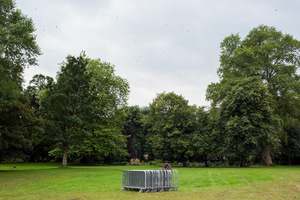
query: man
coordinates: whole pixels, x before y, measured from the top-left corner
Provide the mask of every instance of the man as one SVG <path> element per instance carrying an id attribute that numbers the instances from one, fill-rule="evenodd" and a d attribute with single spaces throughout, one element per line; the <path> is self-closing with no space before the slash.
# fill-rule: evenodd
<path id="1" fill-rule="evenodd" d="M 167 162 L 169 161 L 165 161 L 165 165 L 164 166 L 161 170 L 171 170 L 171 165 Z"/>

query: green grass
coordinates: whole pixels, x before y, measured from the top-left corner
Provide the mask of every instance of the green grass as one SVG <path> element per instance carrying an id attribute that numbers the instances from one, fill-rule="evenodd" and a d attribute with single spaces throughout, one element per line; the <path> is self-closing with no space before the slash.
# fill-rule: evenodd
<path id="1" fill-rule="evenodd" d="M 16 163 L 14 164 L 0 164 L 0 199 L 101 199 L 200 199 L 300 199 L 300 166 L 285 166 L 263 167 L 237 168 L 176 168 L 179 172 L 179 182 L 179 191 L 149 193 L 139 193 L 136 191 L 120 191 L 121 187 L 121 174 L 122 170 L 138 169 L 157 169 L 160 167 L 146 166 L 72 166 L 65 169 L 60 167 L 60 164 L 54 163 Z M 16 164 L 16 168 L 12 167 Z"/>

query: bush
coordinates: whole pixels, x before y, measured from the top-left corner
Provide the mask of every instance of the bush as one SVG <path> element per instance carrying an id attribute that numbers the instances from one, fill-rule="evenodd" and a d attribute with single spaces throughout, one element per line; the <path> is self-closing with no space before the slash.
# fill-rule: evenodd
<path id="1" fill-rule="evenodd" d="M 164 165 L 162 160 L 158 159 L 155 160 L 156 165 L 161 166 L 163 166 Z"/>
<path id="2" fill-rule="evenodd" d="M 211 162 L 209 161 L 207 161 L 207 166 L 210 167 L 211 166 Z"/>
<path id="3" fill-rule="evenodd" d="M 152 165 L 156 165 L 156 161 L 150 161 L 149 164 Z"/>
<path id="4" fill-rule="evenodd" d="M 133 159 L 130 159 L 130 161 L 129 165 L 140 165 L 140 160 L 137 158 Z"/>

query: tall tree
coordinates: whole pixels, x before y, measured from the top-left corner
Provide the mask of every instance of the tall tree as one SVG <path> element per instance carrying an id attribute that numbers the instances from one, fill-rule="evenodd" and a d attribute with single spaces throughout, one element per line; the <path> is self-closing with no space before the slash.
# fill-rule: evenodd
<path id="1" fill-rule="evenodd" d="M 299 108 L 293 105 L 299 105 L 299 77 L 296 72 L 299 65 L 299 58 L 300 42 L 288 34 L 284 34 L 272 27 L 261 25 L 249 32 L 249 33 L 243 41 L 238 34 L 233 34 L 225 38 L 221 44 L 220 66 L 218 70 L 218 74 L 221 80 L 220 83 L 214 83 L 209 85 L 207 91 L 207 99 L 212 100 L 212 105 L 215 106 L 222 104 L 228 93 L 234 86 L 234 78 L 244 78 L 257 76 L 267 89 L 266 92 L 270 94 L 272 99 L 275 103 L 271 105 L 275 113 L 279 115 L 285 122 L 288 117 L 286 116 L 293 117 L 297 113 Z M 269 165 L 271 164 L 271 159 L 266 159 L 264 164 Z M 269 147 L 265 146 L 266 154 L 268 151 Z M 293 104 L 289 104 L 289 102 L 293 102 Z"/>
<path id="2" fill-rule="evenodd" d="M 59 139 L 62 151 L 63 151 L 62 167 L 67 167 L 67 162 L 69 146 L 72 142 L 72 141 L 83 137 L 85 133 L 84 129 L 88 124 L 88 117 L 92 108 L 92 107 L 88 100 L 89 92 L 89 87 L 90 76 L 87 72 L 86 68 L 89 60 L 83 53 L 78 57 L 70 56 L 66 57 L 67 61 L 62 64 L 61 69 L 57 76 L 57 82 L 53 87 L 52 91 L 46 89 L 41 96 L 40 105 L 40 109 L 43 113 L 43 116 L 50 121 L 50 123 L 56 130 L 55 134 Z"/>
<path id="3" fill-rule="evenodd" d="M 152 130 L 156 132 L 152 139 L 152 145 L 154 153 L 157 156 L 166 159 L 175 159 L 173 158 L 181 159 L 183 163 L 183 166 L 187 166 L 186 162 L 188 157 L 193 155 L 193 152 L 191 143 L 192 139 L 192 135 L 194 131 L 195 125 L 195 106 L 188 106 L 188 101 L 184 99 L 183 95 L 178 95 L 173 92 L 168 93 L 162 93 L 157 95 L 157 96 L 150 105 L 150 113 L 147 119 L 149 123 L 153 123 Z"/>
<path id="4" fill-rule="evenodd" d="M 267 94 L 266 89 L 258 77 L 248 77 L 250 78 L 236 79 L 231 91 L 229 91 L 227 96 L 221 106 L 221 110 L 219 122 L 223 129 L 223 136 L 227 151 L 232 155 L 241 158 L 240 167 L 246 167 L 246 161 L 251 156 L 255 155 L 258 149 L 261 149 L 263 157 L 267 163 L 272 163 L 270 155 L 270 149 L 274 152 L 279 151 L 281 130 L 282 130 L 281 122 L 278 116 L 273 112 L 271 95 Z"/>
<path id="5" fill-rule="evenodd" d="M 34 34 L 34 25 L 31 19 L 21 13 L 21 11 L 15 8 L 15 3 L 11 0 L 0 0 L 0 150 L 2 155 L 7 155 L 15 150 L 19 152 L 24 148 L 29 148 L 30 144 L 31 132 L 30 130 L 36 120 L 31 110 L 28 105 L 28 101 L 22 93 L 23 74 L 25 67 L 32 65 L 36 65 L 37 61 L 36 57 L 41 54 L 39 48 L 36 43 L 36 37 Z"/>
<path id="6" fill-rule="evenodd" d="M 91 158 L 91 156 L 96 155 L 102 156 L 117 155 L 121 156 L 126 154 L 124 149 L 125 139 L 121 132 L 125 119 L 125 108 L 129 89 L 128 83 L 120 77 L 114 75 L 114 67 L 107 63 L 87 58 L 83 52 L 79 57 L 67 56 L 67 62 L 63 63 L 57 77 L 57 81 L 52 90 L 45 89 L 41 96 L 41 110 L 46 118 L 50 121 L 51 130 L 55 130 L 54 137 L 57 138 L 59 146 L 63 153 L 62 166 L 67 168 L 67 160 L 70 147 L 74 153 Z"/>
<path id="7" fill-rule="evenodd" d="M 89 133 L 86 138 L 84 138 L 80 144 L 76 144 L 74 149 L 82 156 L 87 156 L 88 163 L 91 163 L 92 157 L 95 156 L 99 158 L 104 158 L 108 157 L 113 158 L 126 156 L 127 154 L 125 150 L 126 142 L 126 137 L 122 135 L 123 125 L 125 122 L 127 101 L 129 92 L 129 85 L 126 79 L 121 78 L 115 74 L 115 69 L 113 65 L 107 62 L 103 62 L 98 59 L 94 60 L 90 58 L 87 67 L 87 73 L 90 77 L 89 86 L 89 95 L 85 98 L 87 98 L 92 107 L 89 111 L 89 126 L 85 127 L 85 130 Z"/>

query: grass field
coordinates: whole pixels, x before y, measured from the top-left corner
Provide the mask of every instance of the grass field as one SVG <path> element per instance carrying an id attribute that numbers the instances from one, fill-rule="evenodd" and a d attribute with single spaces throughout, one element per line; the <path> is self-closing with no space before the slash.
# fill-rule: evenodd
<path id="1" fill-rule="evenodd" d="M 87 199 L 193 199 L 296 199 L 300 199 L 300 166 L 284 166 L 262 167 L 236 168 L 176 168 L 179 172 L 179 180 L 180 182 L 178 191 L 149 193 L 139 193 L 136 191 L 120 191 L 121 187 L 121 171 L 125 170 L 138 169 L 142 170 L 151 169 L 157 169 L 160 167 L 148 166 L 71 166 L 65 169 L 60 167 L 59 163 L 17 163 L 15 164 L 0 164 L 0 199 L 68 199 L 72 200 Z M 12 167 L 16 164 L 16 168 Z"/>

